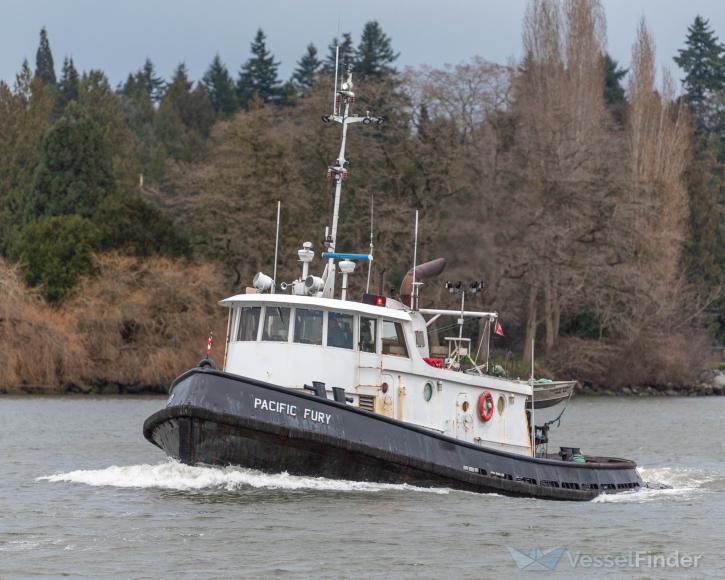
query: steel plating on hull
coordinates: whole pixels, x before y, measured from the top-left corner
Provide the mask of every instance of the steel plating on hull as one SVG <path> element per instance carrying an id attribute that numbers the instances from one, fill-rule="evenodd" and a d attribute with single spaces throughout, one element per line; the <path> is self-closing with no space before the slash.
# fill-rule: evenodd
<path id="1" fill-rule="evenodd" d="M 292 474 L 343 479 L 415 484 L 423 486 L 442 486 L 473 491 L 564 500 L 588 500 L 599 494 L 640 488 L 643 484 L 632 461 L 609 458 L 591 458 L 584 464 L 545 458 L 530 458 L 483 448 L 344 404 L 217 371 L 194 369 L 181 376 L 172 387 L 173 396 L 167 407 L 148 418 L 144 425 L 144 436 L 172 457 L 188 464 L 237 465 L 273 472 L 287 471 Z"/>

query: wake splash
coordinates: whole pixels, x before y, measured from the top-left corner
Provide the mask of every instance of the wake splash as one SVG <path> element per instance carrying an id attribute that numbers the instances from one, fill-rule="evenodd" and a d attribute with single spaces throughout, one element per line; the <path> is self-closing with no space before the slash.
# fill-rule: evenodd
<path id="1" fill-rule="evenodd" d="M 687 468 L 679 468 L 665 467 L 663 468 L 638 468 L 638 472 L 645 482 L 669 486 L 669 489 L 652 489 L 646 488 L 635 491 L 609 495 L 600 495 L 593 499 L 593 503 L 642 503 L 661 500 L 686 500 L 713 490 L 725 490 L 725 474 L 720 472 L 699 470 Z"/>
<path id="2" fill-rule="evenodd" d="M 105 469 L 91 470 L 79 470 L 35 478 L 39 481 L 80 483 L 91 486 L 105 486 L 123 488 L 152 488 L 182 491 L 215 490 L 234 491 L 249 488 L 292 491 L 301 490 L 352 492 L 410 491 L 440 494 L 448 494 L 450 490 L 443 488 L 425 488 L 402 484 L 389 484 L 328 479 L 289 475 L 288 473 L 270 474 L 254 470 L 235 467 L 214 467 L 190 466 L 174 461 L 154 465 L 144 464 L 125 466 L 111 466 Z"/>

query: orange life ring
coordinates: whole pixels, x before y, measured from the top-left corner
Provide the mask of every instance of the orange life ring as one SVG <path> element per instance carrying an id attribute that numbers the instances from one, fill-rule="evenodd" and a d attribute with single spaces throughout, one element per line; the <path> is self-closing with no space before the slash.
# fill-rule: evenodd
<path id="1" fill-rule="evenodd" d="M 478 402 L 478 411 L 480 419 L 484 422 L 488 422 L 492 418 L 494 411 L 494 404 L 492 394 L 488 391 L 484 391 L 480 396 Z"/>

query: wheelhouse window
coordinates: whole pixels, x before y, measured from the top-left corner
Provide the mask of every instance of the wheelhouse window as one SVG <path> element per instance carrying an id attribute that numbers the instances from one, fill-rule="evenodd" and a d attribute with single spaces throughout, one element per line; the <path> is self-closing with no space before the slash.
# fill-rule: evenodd
<path id="1" fill-rule="evenodd" d="M 267 306 L 263 329 L 262 338 L 263 341 L 274 341 L 287 342 L 289 334 L 290 308 L 286 307 L 272 306 Z"/>
<path id="2" fill-rule="evenodd" d="M 327 345 L 338 348 L 353 349 L 353 315 L 332 312 L 328 312 L 328 319 Z"/>
<path id="3" fill-rule="evenodd" d="M 375 353 L 376 351 L 376 326 L 377 318 L 360 317 L 359 344 L 360 351 L 364 352 Z"/>
<path id="4" fill-rule="evenodd" d="M 404 357 L 408 357 L 408 355 L 401 323 L 388 320 L 383 320 L 382 325 L 382 354 Z"/>
<path id="5" fill-rule="evenodd" d="M 240 309 L 238 330 L 237 337 L 237 341 L 256 341 L 257 337 L 257 331 L 259 322 L 261 307 L 243 307 Z"/>
<path id="6" fill-rule="evenodd" d="M 300 343 L 305 344 L 322 345 L 323 313 L 322 311 L 307 309 L 298 309 L 295 310 L 295 318 L 294 341 Z"/>

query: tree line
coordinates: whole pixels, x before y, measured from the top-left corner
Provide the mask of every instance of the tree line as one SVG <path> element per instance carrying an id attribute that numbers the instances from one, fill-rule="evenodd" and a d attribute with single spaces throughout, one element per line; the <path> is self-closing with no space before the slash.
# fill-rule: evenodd
<path id="1" fill-rule="evenodd" d="M 417 208 L 421 215 L 420 256 L 449 258 L 449 277 L 485 277 L 489 290 L 476 298 L 480 307 L 499 309 L 507 337 L 494 347 L 527 357 L 533 339 L 548 370 L 606 383 L 691 381 L 715 343 L 724 339 L 725 208 L 725 50 L 706 20 L 698 15 L 674 60 L 683 74 L 681 93 L 667 73 L 656 75 L 653 39 L 642 21 L 637 29 L 631 60 L 626 69 L 607 55 L 604 12 L 598 0 L 530 0 L 523 23 L 524 58 L 512 67 L 475 57 L 459 65 L 398 71 L 392 41 L 377 22 L 367 22 L 357 45 L 347 33 L 339 41 L 340 66 L 352 66 L 359 97 L 356 107 L 387 117 L 389 124 L 350 132 L 350 178 L 346 183 L 338 247 L 358 252 L 370 244 L 370 205 L 374 205 L 375 276 L 385 269 L 386 293 L 404 276 L 412 249 L 412 215 Z M 332 41 L 323 59 L 310 43 L 286 83 L 279 79 L 278 63 L 259 29 L 235 78 L 217 54 L 200 80 L 194 83 L 182 62 L 168 81 L 157 74 L 151 59 L 114 89 L 102 71 L 79 72 L 68 56 L 57 78 L 47 31 L 42 29 L 34 71 L 24 62 L 13 86 L 0 82 L 0 253 L 60 312 L 74 308 L 107 271 L 104 255 L 126 254 L 148 264 L 165 255 L 164 268 L 185 268 L 189 261 L 215 266 L 233 291 L 248 283 L 256 270 L 271 270 L 276 199 L 283 200 L 281 279 L 293 278 L 297 245 L 308 238 L 318 247 L 331 210 L 331 186 L 322 178 L 337 149 L 339 134 L 318 121 L 330 109 L 336 45 Z M 423 299 L 444 303 L 448 298 L 439 284 L 425 287 Z M 129 336 L 127 320 L 107 332 Z"/>

